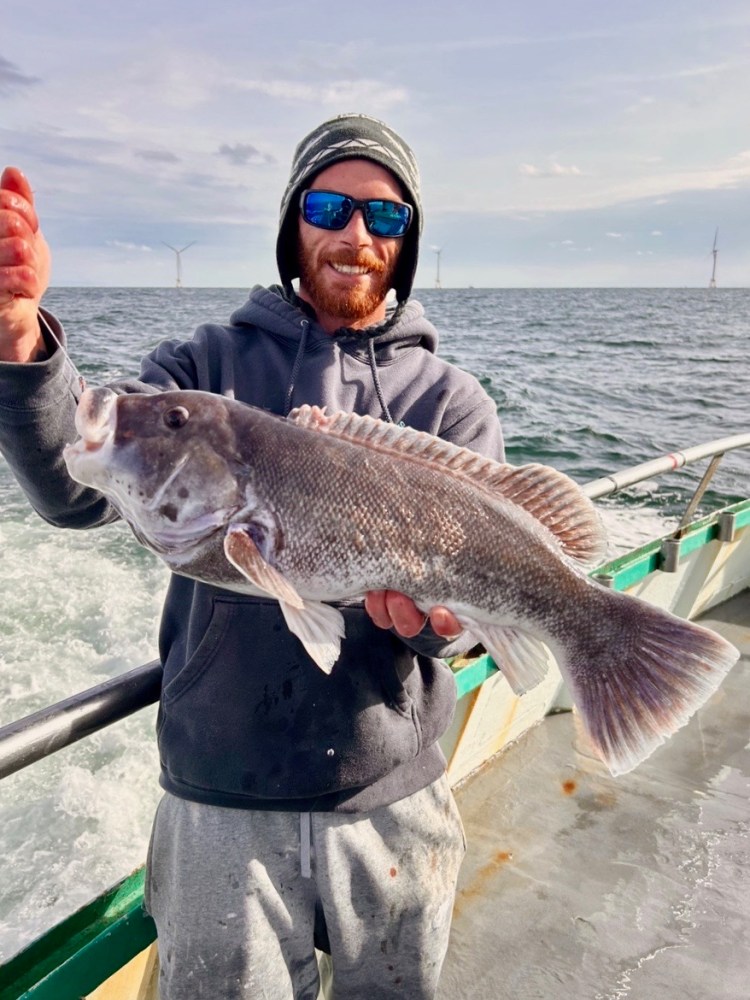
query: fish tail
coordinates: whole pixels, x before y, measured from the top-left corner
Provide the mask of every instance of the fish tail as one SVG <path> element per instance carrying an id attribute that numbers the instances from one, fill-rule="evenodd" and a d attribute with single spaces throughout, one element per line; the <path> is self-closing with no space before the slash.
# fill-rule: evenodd
<path id="1" fill-rule="evenodd" d="M 644 760 L 671 735 L 683 726 L 714 692 L 741 654 L 733 645 L 713 631 L 673 615 L 642 600 L 612 591 L 602 591 L 600 614 L 589 619 L 589 628 L 577 633 L 574 647 L 561 650 L 563 672 L 569 682 L 574 702 L 595 749 L 613 775 L 627 773 Z"/>

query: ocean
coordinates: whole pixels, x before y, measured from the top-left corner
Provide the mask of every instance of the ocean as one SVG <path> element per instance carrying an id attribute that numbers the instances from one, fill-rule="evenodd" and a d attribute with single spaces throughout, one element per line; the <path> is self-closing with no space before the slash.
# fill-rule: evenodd
<path id="1" fill-rule="evenodd" d="M 584 482 L 694 444 L 750 431 L 748 360 L 750 344 L 750 289 L 427 289 L 416 293 L 440 333 L 440 354 L 476 375 L 497 404 L 505 435 L 510 463 L 545 462 Z M 3 613 L 0 622 L 0 726 L 154 658 L 159 614 L 168 572 L 135 542 L 123 525 L 90 532 L 59 531 L 46 525 L 33 513 L 0 457 L 0 571 Z M 153 812 L 160 794 L 154 734 L 155 708 L 148 709 L 0 783 L 0 850 L 4 861 L 0 907 L 0 962 L 29 941 L 143 861 Z M 201 321 L 225 322 L 247 295 L 239 289 L 53 288 L 43 302 L 66 326 L 70 353 L 90 386 L 136 372 L 139 357 L 165 337 L 188 337 Z M 704 462 L 599 502 L 615 553 L 675 528 L 706 466 Z M 703 510 L 748 496 L 750 451 L 727 454 L 705 497 Z"/>

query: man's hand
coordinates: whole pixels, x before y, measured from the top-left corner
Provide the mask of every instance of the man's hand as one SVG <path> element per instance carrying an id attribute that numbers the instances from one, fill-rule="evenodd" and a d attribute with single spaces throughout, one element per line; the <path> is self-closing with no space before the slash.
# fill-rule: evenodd
<path id="1" fill-rule="evenodd" d="M 412 638 L 418 634 L 429 620 L 434 632 L 447 640 L 456 638 L 462 632 L 462 627 L 454 615 L 447 608 L 440 606 L 433 607 L 428 616 L 418 609 L 414 602 L 404 594 L 389 590 L 369 591 L 365 596 L 365 609 L 377 626 L 384 629 L 394 628 L 399 634 L 406 638 Z"/>
<path id="2" fill-rule="evenodd" d="M 16 167 L 6 167 L 0 178 L 0 361 L 33 361 L 45 350 L 37 316 L 39 304 L 49 282 L 50 266 L 50 251 L 39 227 L 32 190 L 26 177 Z"/>

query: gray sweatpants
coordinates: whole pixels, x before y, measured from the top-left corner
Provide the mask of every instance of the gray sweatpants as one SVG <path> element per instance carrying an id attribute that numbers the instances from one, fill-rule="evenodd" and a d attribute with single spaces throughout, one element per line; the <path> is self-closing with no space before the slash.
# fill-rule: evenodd
<path id="1" fill-rule="evenodd" d="M 465 849 L 462 824 L 446 777 L 395 804 L 359 814 L 250 811 L 202 805 L 165 794 L 157 811 L 149 853 L 146 905 L 158 928 L 161 1000 L 232 1000 L 236 997 L 269 1000 L 316 1000 L 321 985 L 315 946 L 330 952 L 331 982 L 326 991 L 331 1000 L 398 998 L 432 1000 L 447 947 L 456 880 Z"/>

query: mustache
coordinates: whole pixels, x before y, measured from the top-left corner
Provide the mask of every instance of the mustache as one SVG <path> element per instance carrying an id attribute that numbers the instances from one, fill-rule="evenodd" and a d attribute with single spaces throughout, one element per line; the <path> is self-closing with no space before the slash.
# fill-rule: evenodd
<path id="1" fill-rule="evenodd" d="M 385 270 L 385 264 L 373 254 L 365 250 L 353 251 L 341 250 L 327 255 L 327 262 L 331 264 L 337 264 L 341 265 L 366 268 L 370 271 L 381 275 Z"/>

